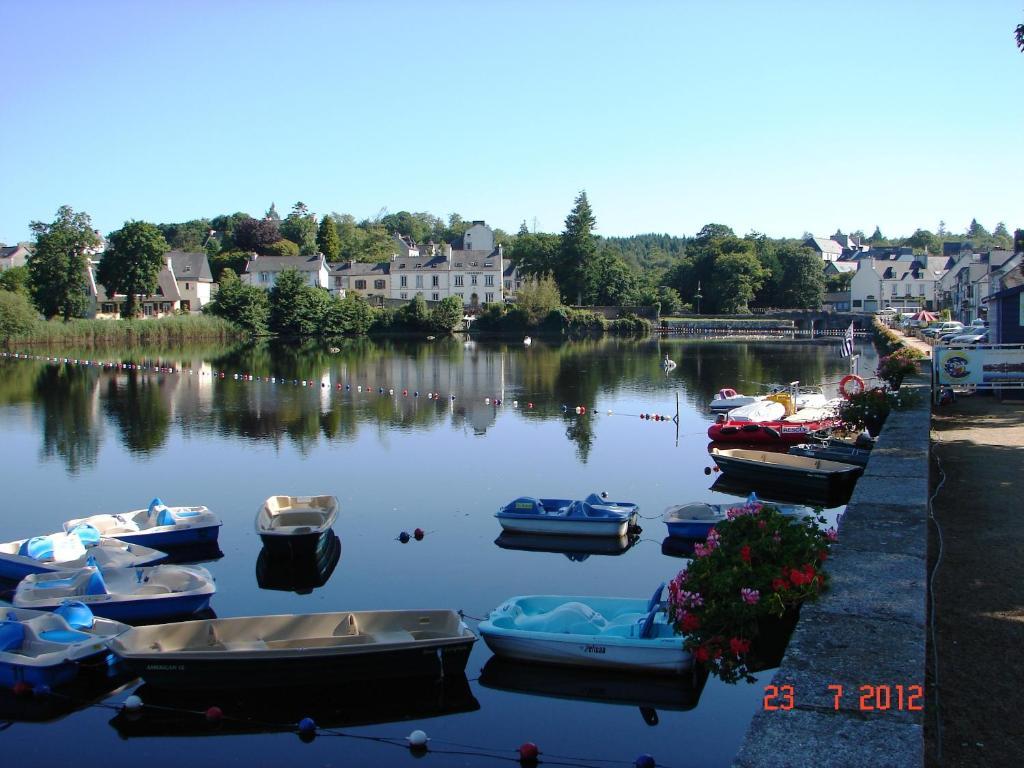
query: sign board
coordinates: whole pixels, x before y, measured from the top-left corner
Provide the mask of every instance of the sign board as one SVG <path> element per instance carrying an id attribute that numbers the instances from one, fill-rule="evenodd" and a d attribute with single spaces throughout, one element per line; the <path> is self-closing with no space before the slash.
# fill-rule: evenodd
<path id="1" fill-rule="evenodd" d="M 936 381 L 939 386 L 972 386 L 980 388 L 1024 388 L 1024 345 L 973 345 L 949 347 L 936 346 L 933 351 Z"/>

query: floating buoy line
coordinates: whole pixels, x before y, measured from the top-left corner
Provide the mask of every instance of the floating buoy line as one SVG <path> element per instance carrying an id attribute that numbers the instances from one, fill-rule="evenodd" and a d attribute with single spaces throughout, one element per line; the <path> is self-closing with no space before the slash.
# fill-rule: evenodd
<path id="1" fill-rule="evenodd" d="M 428 401 L 453 403 L 459 399 L 455 393 L 444 395 L 437 391 L 422 391 L 406 387 L 378 386 L 337 382 L 327 382 L 322 379 L 292 379 L 274 376 L 255 376 L 247 372 L 211 371 L 146 363 L 131 363 L 40 355 L 3 351 L 0 355 L 3 359 L 29 361 L 94 368 L 107 372 L 116 371 L 136 371 L 145 373 L 169 375 L 194 376 L 217 380 L 319 389 L 337 392 L 394 397 L 416 400 L 424 396 Z M 624 416 L 652 422 L 678 423 L 678 410 L 674 416 L 658 413 L 629 414 L 606 410 L 606 416 Z M 562 413 L 580 416 L 596 412 L 594 408 L 582 404 L 573 406 L 562 403 L 561 408 Z M 515 399 L 511 401 L 511 408 L 518 410 L 535 410 L 535 402 Z M 484 396 L 483 404 L 498 408 L 508 404 L 504 398 Z"/>

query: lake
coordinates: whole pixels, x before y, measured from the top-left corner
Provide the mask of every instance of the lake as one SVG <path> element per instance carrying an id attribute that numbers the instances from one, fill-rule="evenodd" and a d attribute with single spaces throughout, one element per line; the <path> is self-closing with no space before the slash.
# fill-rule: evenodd
<path id="1" fill-rule="evenodd" d="M 688 562 L 663 550 L 662 510 L 671 503 L 739 500 L 710 490 L 706 403 L 723 386 L 750 393 L 766 382 L 826 383 L 829 395 L 849 368 L 836 343 L 665 340 L 508 344 L 449 339 L 430 342 L 344 342 L 340 348 L 269 346 L 111 352 L 62 351 L 73 363 L 0 359 L 0 428 L 5 456 L 0 470 L 6 501 L 0 516 L 0 541 L 56 531 L 69 518 L 145 507 L 154 496 L 171 505 L 205 504 L 223 518 L 219 557 L 204 563 L 218 581 L 212 607 L 218 616 L 391 608 L 453 608 L 481 618 L 509 596 L 536 593 L 647 596 Z M 660 765 L 728 766 L 763 695 L 762 684 L 697 683 L 565 672 L 495 663 L 482 640 L 474 648 L 464 679 L 426 686 L 354 684 L 316 695 L 249 694 L 242 703 L 216 693 L 174 700 L 144 687 L 138 694 L 155 707 L 130 721 L 115 710 L 138 681 L 104 696 L 103 688 L 75 691 L 75 696 L 96 695 L 100 704 L 78 708 L 0 697 L 0 746 L 21 765 L 302 765 L 412 764 L 403 739 L 413 728 L 427 731 L 432 765 L 489 765 L 499 758 L 514 761 L 521 742 L 537 743 L 543 761 L 568 765 L 630 765 L 641 752 L 653 755 Z M 631 546 L 504 541 L 493 512 L 518 495 L 581 498 L 592 491 L 639 503 L 644 531 Z M 317 563 L 282 569 L 263 558 L 253 523 L 259 503 L 273 494 L 333 494 L 341 501 L 337 549 Z M 309 715 L 331 730 L 306 743 L 277 726 Z M 175 368 L 175 373 L 83 366 L 82 359 Z M 216 726 L 177 710 L 202 712 L 212 704 L 235 716 Z M 874 350 L 862 347 L 861 371 L 875 370 Z M 640 414 L 675 415 L 678 396 L 679 422 L 641 419 Z M 418 527 L 427 535 L 402 544 L 397 537 Z M 666 353 L 679 364 L 667 375 L 659 364 Z"/>

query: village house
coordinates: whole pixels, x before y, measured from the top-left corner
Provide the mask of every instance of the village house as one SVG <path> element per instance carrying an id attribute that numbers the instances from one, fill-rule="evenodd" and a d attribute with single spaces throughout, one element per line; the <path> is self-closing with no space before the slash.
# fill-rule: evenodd
<path id="1" fill-rule="evenodd" d="M 931 310 L 937 307 L 937 286 L 948 265 L 948 260 L 944 257 L 915 256 L 911 254 L 893 254 L 886 258 L 870 258 L 866 254 L 858 260 L 858 268 L 851 282 L 850 309 L 854 312 L 873 313 L 890 306 L 904 312 L 915 311 L 922 308 Z"/>
<path id="2" fill-rule="evenodd" d="M 19 244 L 14 246 L 4 247 L 0 247 L 0 272 L 16 267 L 24 267 L 27 263 L 27 258 L 30 252 L 25 246 Z"/>
<path id="3" fill-rule="evenodd" d="M 381 305 L 390 295 L 389 262 L 371 263 L 349 261 L 330 265 L 329 270 L 329 291 L 339 298 L 343 298 L 350 292 L 357 293 L 374 305 Z"/>
<path id="4" fill-rule="evenodd" d="M 324 256 L 320 254 L 309 256 L 259 256 L 253 252 L 240 277 L 243 284 L 254 285 L 269 291 L 274 287 L 278 275 L 285 270 L 293 269 L 301 273 L 306 284 L 313 287 L 321 287 L 327 289 L 329 285 L 329 270 Z"/>

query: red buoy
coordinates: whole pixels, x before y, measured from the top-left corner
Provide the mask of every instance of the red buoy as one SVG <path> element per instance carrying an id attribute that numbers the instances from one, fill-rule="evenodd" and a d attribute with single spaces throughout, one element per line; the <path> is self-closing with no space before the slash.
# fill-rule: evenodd
<path id="1" fill-rule="evenodd" d="M 538 762 L 539 750 L 537 745 L 531 742 L 521 744 L 518 750 L 520 762 L 530 764 Z"/>

